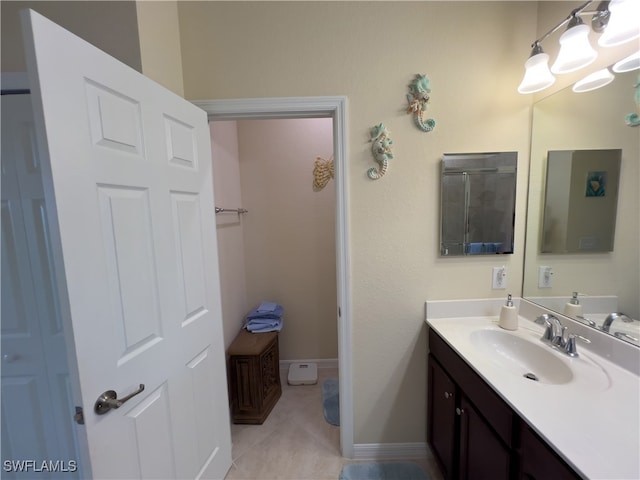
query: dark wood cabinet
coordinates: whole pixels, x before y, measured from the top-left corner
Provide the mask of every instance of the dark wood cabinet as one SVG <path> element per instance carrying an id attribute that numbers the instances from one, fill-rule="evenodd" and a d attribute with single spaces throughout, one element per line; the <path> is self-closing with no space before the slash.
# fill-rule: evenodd
<path id="1" fill-rule="evenodd" d="M 497 480 L 510 478 L 511 456 L 510 450 L 504 445 L 467 398 L 463 395 L 460 401 L 460 407 L 457 409 L 460 419 L 459 478 L 474 480 L 484 480 L 488 479 Z"/>
<path id="2" fill-rule="evenodd" d="M 428 382 L 428 401 L 429 407 L 428 414 L 428 429 L 427 433 L 428 441 L 438 460 L 444 475 L 446 479 L 454 478 L 455 466 L 455 451 L 456 443 L 455 426 L 457 422 L 456 415 L 456 385 L 434 359 L 433 361 L 430 355 Z"/>
<path id="3" fill-rule="evenodd" d="M 279 367 L 278 332 L 252 333 L 242 329 L 228 350 L 229 360 L 229 386 L 231 401 L 232 418 L 234 423 L 247 424 L 262 424 L 277 402 L 281 395 L 281 387 Z"/>
<path id="4" fill-rule="evenodd" d="M 427 441 L 446 479 L 483 480 L 519 479 L 528 480 L 558 479 L 565 480 L 580 478 L 510 407 L 437 333 L 430 329 L 429 336 L 427 424 Z"/>
<path id="5" fill-rule="evenodd" d="M 555 480 L 575 480 L 581 478 L 528 426 L 524 425 L 522 429 L 520 437 L 521 466 L 520 479 L 525 480 L 543 480 L 552 478 Z"/>

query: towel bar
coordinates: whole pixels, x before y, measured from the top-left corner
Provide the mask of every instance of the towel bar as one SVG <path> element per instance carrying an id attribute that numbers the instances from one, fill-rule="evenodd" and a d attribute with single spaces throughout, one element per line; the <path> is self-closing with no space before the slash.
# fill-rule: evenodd
<path id="1" fill-rule="evenodd" d="M 249 213 L 247 212 L 249 211 L 243 208 L 231 209 L 225 208 L 215 207 L 215 212 L 216 214 L 226 212 L 233 212 L 239 214 Z"/>

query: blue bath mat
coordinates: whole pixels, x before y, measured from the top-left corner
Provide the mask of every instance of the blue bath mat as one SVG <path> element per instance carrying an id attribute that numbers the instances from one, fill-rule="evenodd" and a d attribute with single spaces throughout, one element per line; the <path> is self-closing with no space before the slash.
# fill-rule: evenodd
<path id="1" fill-rule="evenodd" d="M 332 425 L 339 426 L 340 424 L 338 379 L 328 379 L 323 382 L 322 387 L 323 412 L 326 421 Z"/>
<path id="2" fill-rule="evenodd" d="M 414 463 L 356 463 L 344 466 L 339 476 L 339 480 L 429 480 L 429 478 L 422 468 Z"/>

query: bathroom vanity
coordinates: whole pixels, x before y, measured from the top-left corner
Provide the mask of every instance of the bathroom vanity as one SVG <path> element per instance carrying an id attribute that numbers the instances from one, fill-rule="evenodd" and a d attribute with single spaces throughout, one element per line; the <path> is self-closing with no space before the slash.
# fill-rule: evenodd
<path id="1" fill-rule="evenodd" d="M 497 327 L 499 303 L 490 301 L 465 301 L 442 308 L 448 302 L 427 302 L 428 348 L 427 440 L 447 479 L 527 479 L 640 478 L 640 434 L 639 430 L 640 382 L 638 375 L 611 361 L 605 347 L 594 338 L 595 347 L 605 349 L 603 356 L 579 343 L 577 357 L 571 357 L 540 341 L 544 329 L 531 321 L 541 312 L 532 304 L 525 305 L 526 317 L 520 315 L 518 331 L 508 332 Z M 583 331 L 572 325 L 568 319 L 560 319 L 570 331 L 582 335 Z M 640 356 L 630 349 L 626 361 L 637 362 Z M 609 411 L 610 402 L 615 402 L 615 412 Z"/>
<path id="2" fill-rule="evenodd" d="M 428 440 L 446 478 L 477 479 L 492 479 L 496 480 L 513 478 L 566 480 L 581 478 L 536 434 L 530 429 L 505 401 L 500 398 L 491 388 L 433 329 L 429 331 L 428 402 Z"/>

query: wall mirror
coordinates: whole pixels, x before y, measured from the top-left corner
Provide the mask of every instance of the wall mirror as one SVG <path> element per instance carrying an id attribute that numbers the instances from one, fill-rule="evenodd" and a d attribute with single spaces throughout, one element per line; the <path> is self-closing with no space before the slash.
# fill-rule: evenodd
<path id="1" fill-rule="evenodd" d="M 500 152 L 498 153 L 484 153 L 444 154 L 442 160 L 441 183 L 441 239 L 440 252 L 442 256 L 513 254 L 513 249 L 517 161 L 517 152 Z"/>
<path id="2" fill-rule="evenodd" d="M 602 150 L 554 150 L 548 152 L 545 185 L 545 197 L 543 215 L 543 230 L 541 238 L 541 252 L 546 253 L 571 253 L 608 252 L 613 250 L 617 207 L 620 164 L 622 151 L 618 149 Z"/>
<path id="3" fill-rule="evenodd" d="M 602 330 L 605 318 L 612 312 L 621 312 L 629 316 L 617 318 L 606 330 L 624 341 L 640 346 L 640 331 L 640 225 L 640 127 L 629 127 L 624 121 L 627 116 L 638 109 L 634 99 L 635 87 L 639 80 L 637 70 L 616 75 L 615 80 L 607 86 L 590 92 L 574 93 L 570 87 L 544 98 L 535 104 L 533 110 L 526 246 L 524 265 L 523 297 L 561 314 L 571 310 L 577 320 Z M 547 161 L 548 151 L 611 150 L 619 152 L 619 175 L 615 232 L 612 251 L 551 253 L 543 252 L 544 234 L 543 230 L 546 183 L 551 174 L 547 175 Z M 578 292 L 579 309 L 567 309 L 573 292 Z"/>

